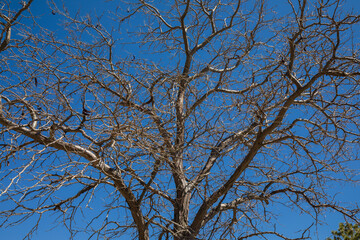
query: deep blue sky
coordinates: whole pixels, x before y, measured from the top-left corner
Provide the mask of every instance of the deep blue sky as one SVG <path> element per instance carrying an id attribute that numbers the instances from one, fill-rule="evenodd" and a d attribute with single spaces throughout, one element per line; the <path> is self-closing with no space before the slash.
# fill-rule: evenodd
<path id="1" fill-rule="evenodd" d="M 281 209 L 278 209 L 279 215 L 278 228 L 279 232 L 288 233 L 290 234 L 299 229 L 298 226 L 303 226 L 312 221 L 308 216 L 299 216 L 298 212 L 288 212 L 292 209 L 285 208 Z M 112 7 L 115 2 L 96 0 L 64 0 L 65 5 L 69 10 L 74 11 L 77 9 L 81 9 L 81 14 L 90 11 L 100 14 L 109 7 Z M 43 223 L 39 231 L 35 234 L 33 239 L 42 240 L 57 240 L 68 239 L 69 237 L 67 230 L 60 226 L 52 230 L 54 219 L 49 215 L 47 219 L 43 219 Z M 45 0 L 35 0 L 31 7 L 32 13 L 36 16 L 43 16 L 37 21 L 43 26 L 53 29 L 60 28 L 57 21 L 58 20 L 58 16 L 52 14 Z M 343 218 L 338 214 L 332 213 L 326 213 L 326 224 L 318 226 L 316 235 L 314 235 L 312 239 L 324 239 L 330 235 L 331 230 L 337 229 L 339 223 L 343 222 Z M 6 229 L 1 229 L 0 235 L 0 239 L 8 239 L 15 240 L 23 238 L 33 223 L 29 221 L 15 227 Z M 342 186 L 334 186 L 331 190 L 338 193 L 339 198 L 348 201 L 358 202 L 360 198 L 359 186 Z M 355 10 L 359 12 L 360 6 L 360 0 L 349 0 L 346 8 Z M 87 237 L 83 235 L 78 235 L 77 239 L 87 239 Z M 123 54 L 131 54 L 130 52 L 126 52 Z"/>

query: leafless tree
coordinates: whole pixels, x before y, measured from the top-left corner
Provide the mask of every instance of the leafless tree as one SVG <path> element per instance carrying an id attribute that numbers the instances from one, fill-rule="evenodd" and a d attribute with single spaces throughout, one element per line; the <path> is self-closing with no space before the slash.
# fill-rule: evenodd
<path id="1" fill-rule="evenodd" d="M 18 3 L 8 0 L 0 3 L 1 37 L 0 83 L 1 181 L 1 227 L 19 224 L 28 219 L 35 220 L 34 227 L 26 237 L 30 238 L 43 219 L 53 214 L 68 228 L 73 239 L 79 231 L 87 231 L 89 238 L 115 239 L 124 236 L 134 239 L 268 239 L 288 239 L 276 226 L 276 206 L 283 205 L 314 217 L 315 224 L 327 210 L 340 212 L 349 220 L 358 221 L 358 206 L 354 203 L 339 202 L 328 186 L 359 181 L 352 163 L 359 160 L 360 114 L 359 14 L 344 11 L 345 3 L 339 0 L 229 1 L 212 0 L 134 1 L 123 3 L 98 16 L 91 12 L 77 11 L 55 2 L 49 2 L 48 12 L 38 13 L 32 10 L 38 2 L 30 0 Z M 75 220 L 84 214 L 87 221 L 86 226 L 78 227 Z M 307 228 L 296 239 L 304 239 L 310 235 Z"/>

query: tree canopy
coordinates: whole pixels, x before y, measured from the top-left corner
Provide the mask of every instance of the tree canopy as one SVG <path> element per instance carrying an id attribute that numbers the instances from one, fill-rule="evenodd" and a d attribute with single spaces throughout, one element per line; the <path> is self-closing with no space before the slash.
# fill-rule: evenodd
<path id="1" fill-rule="evenodd" d="M 336 231 L 332 231 L 333 238 L 329 238 L 326 240 L 356 240 L 360 239 L 360 230 L 359 225 L 347 223 L 340 223 L 339 225 L 339 229 Z"/>
<path id="2" fill-rule="evenodd" d="M 123 236 L 129 239 L 249 239 L 268 238 L 289 239 L 277 225 L 277 207 L 284 207 L 312 217 L 314 223 L 320 223 L 322 214 L 331 211 L 341 214 L 347 219 L 357 222 L 359 208 L 354 202 L 340 202 L 332 188 L 338 184 L 355 183 L 359 181 L 355 162 L 359 160 L 360 124 L 360 102 L 359 13 L 345 10 L 346 2 L 339 0 L 246 0 L 187 0 L 153 1 L 143 0 L 126 2 L 106 1 L 95 10 L 78 9 L 54 0 L 47 4 L 31 0 L 19 2 L 4 0 L 0 7 L 0 166 L 0 227 L 8 227 L 29 220 L 34 221 L 34 226 L 26 237 L 30 238 L 44 220 L 53 215 L 68 229 L 72 239 L 84 231 L 89 239 L 111 239 Z M 308 226 L 300 226 L 296 239 L 308 238 L 311 230 Z M 83 225 L 79 219 L 87 219 Z"/>

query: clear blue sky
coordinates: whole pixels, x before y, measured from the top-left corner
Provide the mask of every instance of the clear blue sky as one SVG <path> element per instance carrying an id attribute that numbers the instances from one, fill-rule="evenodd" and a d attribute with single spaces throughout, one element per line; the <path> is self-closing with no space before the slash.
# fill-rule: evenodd
<path id="1" fill-rule="evenodd" d="M 278 211 L 280 216 L 277 222 L 279 231 L 285 234 L 287 233 L 291 234 L 300 229 L 299 226 L 304 226 L 309 225 L 310 220 L 308 216 L 300 216 L 298 212 L 291 212 L 291 209 L 285 208 L 279 208 Z M 40 240 L 59 240 L 68 239 L 69 235 L 66 229 L 62 226 L 58 226 L 52 230 L 54 219 L 52 216 L 46 215 L 46 219 L 43 219 L 43 224 L 40 225 L 39 231 L 35 234 L 33 239 Z M 100 14 L 109 7 L 112 7 L 116 1 L 88 0 L 64 0 L 65 5 L 73 12 L 77 9 L 81 9 L 81 14 L 90 11 Z M 36 16 L 41 16 L 38 22 L 48 28 L 55 29 L 60 27 L 57 22 L 58 16 L 52 14 L 45 0 L 35 0 L 31 7 L 32 13 Z M 343 222 L 343 218 L 338 214 L 332 213 L 327 213 L 325 220 L 326 224 L 318 226 L 316 235 L 313 235 L 313 239 L 324 239 L 329 236 L 331 230 L 337 229 L 339 223 Z M 33 224 L 30 220 L 20 225 L 6 229 L 1 229 L 0 234 L 0 239 L 6 239 L 13 240 L 22 239 Z M 333 186 L 332 191 L 337 192 L 340 199 L 347 201 L 359 202 L 360 196 L 359 186 L 339 186 Z M 359 12 L 360 8 L 360 0 L 349 0 L 346 6 L 348 8 Z M 86 235 L 78 235 L 76 239 L 87 239 Z M 124 54 L 130 54 L 129 52 Z"/>

